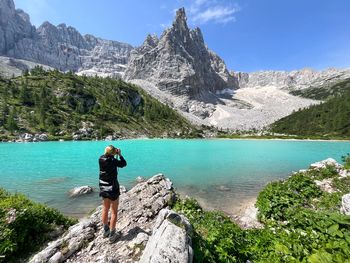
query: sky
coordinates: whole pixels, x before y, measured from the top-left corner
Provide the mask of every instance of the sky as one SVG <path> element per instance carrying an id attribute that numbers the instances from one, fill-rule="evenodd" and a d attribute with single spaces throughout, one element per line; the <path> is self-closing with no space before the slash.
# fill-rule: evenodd
<path id="1" fill-rule="evenodd" d="M 30 15 L 32 23 L 38 27 L 46 20 L 55 25 L 62 23 L 75 27 L 81 34 L 90 34 L 107 39 L 126 42 L 134 46 L 140 46 L 148 33 L 160 35 L 166 27 L 170 27 L 176 10 L 181 7 L 185 8 L 190 28 L 201 27 L 206 45 L 223 59 L 230 70 L 249 72 L 261 70 L 292 70 L 306 68 L 321 70 L 331 67 L 343 68 L 350 67 L 350 0 L 196 0 L 45 0 L 14 0 L 16 7 L 22 9 Z"/>

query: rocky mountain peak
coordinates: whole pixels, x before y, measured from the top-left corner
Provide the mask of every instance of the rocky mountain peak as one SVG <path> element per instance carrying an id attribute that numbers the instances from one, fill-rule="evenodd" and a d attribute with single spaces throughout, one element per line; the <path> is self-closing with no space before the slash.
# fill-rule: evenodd
<path id="1" fill-rule="evenodd" d="M 155 35 L 148 34 L 145 40 L 142 45 L 143 46 L 148 46 L 153 48 L 158 44 L 159 40 L 157 36 Z"/>
<path id="2" fill-rule="evenodd" d="M 184 8 L 180 8 L 177 12 L 173 23 L 171 27 L 165 30 L 158 41 L 154 41 L 151 36 L 147 36 L 143 44 L 132 52 L 130 58 L 125 74 L 126 80 L 138 79 L 147 80 L 154 84 L 160 89 L 175 95 L 185 96 L 196 99 L 207 95 L 211 92 L 227 88 L 229 85 L 223 77 L 229 78 L 229 74 L 223 61 L 216 55 L 206 47 L 202 34 L 198 27 L 192 30 L 188 28 L 186 14 Z M 215 71 L 220 67 L 220 72 Z M 214 63 L 212 59 L 216 60 Z"/>
<path id="3" fill-rule="evenodd" d="M 40 34 L 44 34 L 48 31 L 57 31 L 57 28 L 52 24 L 48 21 L 43 22 L 37 29 L 37 32 Z"/>
<path id="4" fill-rule="evenodd" d="M 176 11 L 176 16 L 172 26 L 175 29 L 177 29 L 181 31 L 184 30 L 184 31 L 188 31 L 187 21 L 187 17 L 184 8 L 181 8 Z"/>
<path id="5" fill-rule="evenodd" d="M 62 23 L 56 26 L 47 21 L 42 24 L 38 29 L 31 25 L 29 15 L 18 9 L 16 10 L 13 0 L 0 0 L 0 56 L 12 57 L 26 60 L 50 66 L 63 71 L 71 70 L 76 71 L 84 71 L 82 74 L 120 77 L 125 68 L 130 52 L 133 48 L 131 45 L 114 41 L 110 41 L 97 38 L 91 35 L 83 36 L 75 28 Z"/>
<path id="6" fill-rule="evenodd" d="M 190 33 L 193 39 L 198 42 L 204 43 L 204 40 L 203 35 L 199 27 L 196 27 L 196 28 L 190 31 Z"/>
<path id="7" fill-rule="evenodd" d="M 59 28 L 67 28 L 67 25 L 64 23 L 62 23 L 56 26 Z"/>

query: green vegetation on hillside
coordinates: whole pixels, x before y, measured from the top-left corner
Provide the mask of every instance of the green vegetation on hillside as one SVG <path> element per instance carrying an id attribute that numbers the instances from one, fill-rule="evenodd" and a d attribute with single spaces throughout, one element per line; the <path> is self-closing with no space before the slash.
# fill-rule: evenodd
<path id="1" fill-rule="evenodd" d="M 350 138 L 350 88 L 348 87 L 346 91 L 343 91 L 341 95 L 336 96 L 329 99 L 324 103 L 317 105 L 313 105 L 295 112 L 288 116 L 277 121 L 271 125 L 271 131 L 277 133 L 289 134 L 305 136 L 316 136 L 337 137 Z"/>
<path id="2" fill-rule="evenodd" d="M 331 97 L 333 97 L 341 95 L 347 91 L 350 90 L 350 79 L 347 79 L 329 87 L 312 87 L 305 89 L 297 90 L 289 92 L 293 95 L 318 100 L 325 100 Z"/>
<path id="3" fill-rule="evenodd" d="M 91 128 L 88 135 L 84 134 L 82 139 L 99 138 L 113 134 L 130 137 L 139 135 L 158 136 L 165 134 L 169 136 L 190 136 L 194 129 L 189 122 L 169 107 L 159 102 L 134 85 L 116 79 L 95 77 L 78 76 L 72 73 L 61 73 L 57 71 L 46 71 L 38 67 L 20 77 L 9 79 L 0 79 L 0 133 L 6 137 L 26 132 L 32 133 L 47 132 L 52 138 L 56 137 L 71 138 L 73 133 L 82 128 L 84 122 L 86 127 Z"/>
<path id="4" fill-rule="evenodd" d="M 76 223 L 76 219 L 72 219 L 64 216 L 56 210 L 31 201 L 21 194 L 11 194 L 0 188 L 0 255 L 5 256 L 5 258 L 0 258 L 0 262 L 18 262 L 20 258 L 26 257 L 31 252 L 39 248 L 45 241 L 50 240 L 50 234 L 59 227 L 66 229 L 71 225 Z"/>
<path id="5" fill-rule="evenodd" d="M 186 215 L 193 226 L 194 232 L 192 237 L 194 252 L 194 262 L 243 262 L 300 262 L 309 262 L 313 263 L 324 262 L 350 262 L 350 216 L 340 214 L 341 196 L 350 192 L 350 177 L 340 178 L 335 168 L 331 166 L 320 170 L 309 170 L 304 173 L 297 173 L 286 180 L 269 183 L 260 193 L 256 204 L 259 209 L 258 217 L 265 226 L 261 229 L 242 230 L 221 212 L 205 212 L 194 199 L 179 200 L 174 204 L 174 209 Z M 322 180 L 326 178 L 332 180 L 332 186 L 339 191 L 332 193 L 327 193 L 320 190 L 313 180 Z M 350 159 L 349 155 L 344 157 L 345 167 L 349 167 Z"/>

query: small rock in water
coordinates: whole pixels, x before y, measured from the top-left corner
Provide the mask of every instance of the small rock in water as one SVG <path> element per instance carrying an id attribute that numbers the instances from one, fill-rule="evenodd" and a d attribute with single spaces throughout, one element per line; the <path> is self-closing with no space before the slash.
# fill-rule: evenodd
<path id="1" fill-rule="evenodd" d="M 231 191 L 231 188 L 228 187 L 223 185 L 220 185 L 220 186 L 216 188 L 220 191 Z"/>
<path id="2" fill-rule="evenodd" d="M 75 197 L 90 193 L 94 192 L 93 191 L 93 188 L 89 186 L 79 186 L 81 187 L 76 187 L 71 190 L 70 191 L 70 195 L 71 197 Z"/>
<path id="3" fill-rule="evenodd" d="M 136 182 L 139 183 L 146 181 L 145 180 L 145 178 L 141 176 L 139 176 L 136 178 Z"/>

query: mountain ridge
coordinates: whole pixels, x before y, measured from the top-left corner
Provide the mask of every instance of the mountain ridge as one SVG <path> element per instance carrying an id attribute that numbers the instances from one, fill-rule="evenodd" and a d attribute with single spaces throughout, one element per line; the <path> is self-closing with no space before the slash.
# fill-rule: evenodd
<path id="1" fill-rule="evenodd" d="M 16 9 L 13 0 L 0 0 L 0 10 L 1 14 L 5 14 L 0 21 L 0 55 L 19 59 L 23 59 L 50 66 L 62 71 L 67 71 L 71 70 L 75 72 L 80 71 L 87 75 L 95 74 L 101 74 L 102 76 L 121 77 L 130 52 L 134 48 L 129 44 L 110 40 L 106 40 L 87 34 L 82 36 L 77 29 L 62 23 L 56 26 L 46 21 L 37 28 L 31 24 L 29 15 L 20 9 Z"/>
<path id="2" fill-rule="evenodd" d="M 286 116 L 296 110 L 322 101 L 302 98 L 300 90 L 316 87 L 327 89 L 338 82 L 350 77 L 350 69 L 328 69 L 320 72 L 309 69 L 290 71 L 261 71 L 248 73 L 242 72 L 230 72 L 221 58 L 206 46 L 201 30 L 197 27 L 193 29 L 188 28 L 184 7 L 178 10 L 172 26 L 166 29 L 160 36 L 148 35 L 142 45 L 136 48 L 126 43 L 98 38 L 88 34 L 83 36 L 74 28 L 63 23 L 55 26 L 46 21 L 37 29 L 31 25 L 29 15 L 14 6 L 13 0 L 0 0 L 0 12 L 7 14 L 0 22 L 0 55 L 40 63 L 64 71 L 70 70 L 80 75 L 120 78 L 138 85 L 160 101 L 174 108 L 192 122 L 197 124 L 212 125 L 223 129 L 240 130 L 263 129 L 278 119 Z M 0 69 L 8 67 L 8 60 L 0 58 Z M 10 75 L 5 69 L 5 74 Z"/>

